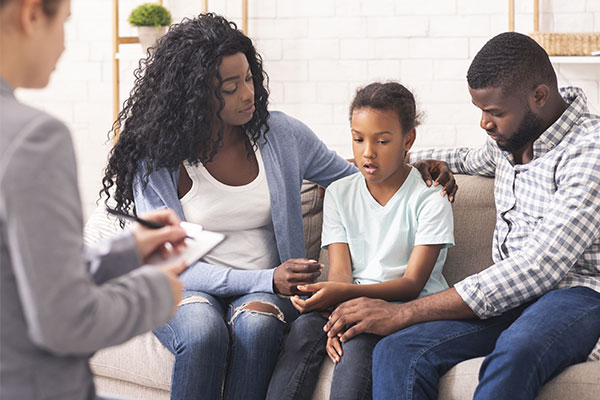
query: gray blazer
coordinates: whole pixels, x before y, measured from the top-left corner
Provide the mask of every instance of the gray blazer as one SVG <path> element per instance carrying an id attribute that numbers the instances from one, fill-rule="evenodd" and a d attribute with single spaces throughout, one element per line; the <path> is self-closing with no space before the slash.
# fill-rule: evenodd
<path id="1" fill-rule="evenodd" d="M 15 399 L 94 399 L 95 392 L 88 360 L 92 353 L 103 347 L 119 344 L 132 337 L 166 323 L 169 319 L 173 304 L 169 283 L 161 272 L 150 266 L 142 267 L 132 234 L 125 233 L 93 250 L 85 250 L 82 241 L 83 222 L 77 180 L 76 162 L 70 135 L 66 127 L 51 116 L 19 103 L 8 85 L 0 78 L 0 398 L 4 400 Z"/>

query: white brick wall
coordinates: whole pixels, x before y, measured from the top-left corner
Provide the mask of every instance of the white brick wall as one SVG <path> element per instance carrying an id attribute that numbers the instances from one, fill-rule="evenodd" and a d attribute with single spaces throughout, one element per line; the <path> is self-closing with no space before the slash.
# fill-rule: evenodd
<path id="1" fill-rule="evenodd" d="M 432 0 L 414 1 L 392 0 L 249 0 L 249 34 L 264 58 L 266 69 L 271 79 L 271 108 L 283 110 L 307 123 L 326 143 L 344 156 L 351 154 L 348 136 L 348 105 L 357 86 L 379 79 L 397 79 L 413 90 L 425 115 L 423 124 L 418 130 L 417 146 L 477 146 L 483 142 L 484 136 L 478 127 L 479 112 L 470 104 L 465 77 L 471 59 L 489 38 L 507 29 L 507 2 L 502 0 Z M 100 185 L 101 173 L 109 147 L 107 136 L 112 120 L 111 0 L 72 0 L 72 15 L 67 27 L 67 48 L 48 87 L 41 91 L 19 90 L 17 95 L 23 100 L 48 111 L 65 121 L 72 130 L 79 163 L 79 175 L 86 215 L 93 209 Z M 543 0 L 542 5 L 541 30 L 546 31 L 600 31 L 600 0 Z M 600 64 L 560 64 L 556 68 L 560 83 L 583 86 L 593 110 L 600 112 Z M 138 45 L 125 45 L 121 47 L 121 102 L 125 100 L 133 81 L 133 72 L 142 54 Z M 209 8 L 241 25 L 241 0 L 209 0 Z M 201 1 L 164 0 L 176 21 L 200 13 Z M 525 33 L 532 31 L 532 1 L 516 0 L 516 30 Z M 126 22 L 130 9 L 147 0 L 120 0 L 120 27 L 122 35 L 134 35 L 135 31 Z"/>

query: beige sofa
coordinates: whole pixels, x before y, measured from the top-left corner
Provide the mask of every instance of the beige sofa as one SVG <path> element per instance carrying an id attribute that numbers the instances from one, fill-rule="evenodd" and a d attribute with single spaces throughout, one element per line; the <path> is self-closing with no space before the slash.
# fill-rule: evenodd
<path id="1" fill-rule="evenodd" d="M 92 358 L 91 365 L 99 392 L 114 394 L 133 399 L 168 399 L 172 368 L 174 358 L 152 334 L 148 333 L 132 339 L 124 344 L 100 351 Z M 454 204 L 455 232 L 456 246 L 449 250 L 444 274 L 451 285 L 461 279 L 491 264 L 491 243 L 495 217 L 495 209 L 493 201 L 493 179 L 458 175 L 457 180 L 460 188 Z M 588 400 L 597 399 L 600 392 L 600 361 L 589 361 L 570 367 L 545 385 L 538 399 L 569 399 Z M 439 399 L 471 399 L 479 377 L 478 372 L 482 357 L 460 363 L 443 376 L 440 383 Z M 327 263 L 327 253 L 320 250 L 321 210 L 322 202 L 314 185 L 305 184 L 302 189 L 305 236 L 308 257 L 319 257 L 322 262 Z M 101 213 L 96 213 L 86 227 L 86 241 L 91 242 L 109 234 L 115 226 Z M 327 399 L 334 365 L 327 359 L 323 364 L 319 381 L 315 388 L 314 399 Z"/>

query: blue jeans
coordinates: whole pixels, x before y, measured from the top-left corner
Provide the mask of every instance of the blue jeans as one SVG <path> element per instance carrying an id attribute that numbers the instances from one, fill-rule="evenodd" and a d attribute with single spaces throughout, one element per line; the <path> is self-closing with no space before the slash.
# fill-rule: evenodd
<path id="1" fill-rule="evenodd" d="M 311 312 L 300 316 L 293 324 L 288 335 L 285 340 L 270 383 L 266 399 L 273 400 L 311 399 L 320 371 L 321 364 L 327 355 L 325 347 L 327 337 L 322 328 L 328 320 L 316 312 Z M 368 334 L 361 334 L 349 341 L 342 344 L 343 354 L 340 361 L 335 367 L 331 386 L 330 399 L 350 400 L 355 399 L 371 399 L 371 357 L 373 349 L 379 340 L 379 336 Z"/>
<path id="2" fill-rule="evenodd" d="M 377 399 L 437 399 L 439 378 L 456 364 L 467 359 L 486 356 L 479 372 L 479 382 L 474 399 L 534 399 L 545 382 L 557 375 L 570 365 L 585 361 L 600 336 L 600 293 L 585 287 L 551 290 L 535 301 L 522 305 L 499 316 L 484 320 L 452 321 L 438 321 L 414 325 L 384 338 L 376 346 L 373 356 L 373 396 Z"/>
<path id="3" fill-rule="evenodd" d="M 182 302 L 174 318 L 166 325 L 154 331 L 158 338 L 175 356 L 171 388 L 171 399 L 217 399 L 221 398 L 240 399 L 264 399 L 268 385 L 287 327 L 299 314 L 288 299 L 265 293 L 254 293 L 232 298 L 221 298 L 200 292 L 186 291 Z M 241 308 L 253 302 L 271 305 L 278 315 Z"/>

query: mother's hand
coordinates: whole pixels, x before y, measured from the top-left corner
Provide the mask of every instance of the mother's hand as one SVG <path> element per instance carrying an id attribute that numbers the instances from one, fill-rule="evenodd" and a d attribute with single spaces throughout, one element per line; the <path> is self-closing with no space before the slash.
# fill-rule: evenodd
<path id="1" fill-rule="evenodd" d="M 432 159 L 425 159 L 412 163 L 412 164 L 421 174 L 424 181 L 426 182 L 427 186 L 436 186 L 441 185 L 443 186 L 442 195 L 448 194 L 448 200 L 452 202 L 454 201 L 455 195 L 458 189 L 454 176 L 446 162 Z"/>
<path id="2" fill-rule="evenodd" d="M 312 283 L 320 276 L 323 265 L 314 260 L 310 260 L 305 258 L 297 258 L 288 260 L 276 268 L 273 275 L 273 286 L 275 293 L 286 295 L 290 295 L 299 293 L 297 286 Z"/>

